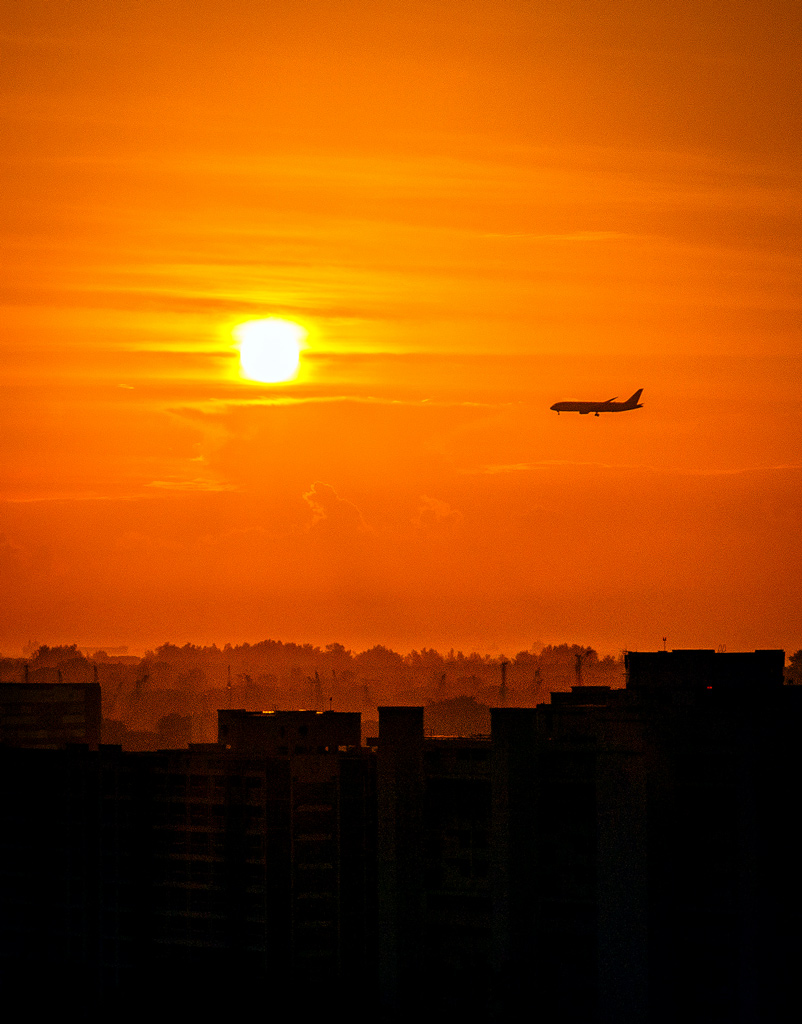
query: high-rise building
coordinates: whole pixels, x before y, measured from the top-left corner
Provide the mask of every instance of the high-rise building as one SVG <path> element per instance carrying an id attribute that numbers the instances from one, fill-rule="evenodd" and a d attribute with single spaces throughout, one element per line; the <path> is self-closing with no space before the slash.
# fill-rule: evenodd
<path id="1" fill-rule="evenodd" d="M 58 749 L 70 743 L 84 743 L 96 748 L 100 741 L 101 713 L 101 689 L 98 683 L 75 684 L 66 683 L 12 682 L 0 684 L 0 745 L 45 749 Z"/>
<path id="2" fill-rule="evenodd" d="M 380 708 L 379 765 L 379 897 L 382 993 L 394 1012 L 409 1012 L 423 990 L 435 1015 L 465 996 L 479 1018 L 507 1020 L 525 1000 L 547 1021 L 574 1022 L 748 1022 L 781 1020 L 781 1006 L 793 994 L 794 960 L 802 951 L 796 922 L 802 900 L 792 838 L 796 798 L 802 778 L 802 690 L 783 686 L 783 652 L 728 653 L 677 651 L 628 655 L 626 690 L 579 686 L 534 709 L 492 709 L 492 737 L 483 742 L 424 737 L 422 708 Z"/>
<path id="3" fill-rule="evenodd" d="M 329 738 L 322 752 L 278 753 L 274 746 L 260 752 L 250 733 L 230 744 L 193 745 L 188 749 L 131 754 L 113 746 L 45 751 L 4 748 L 0 751 L 0 976 L 6 985 L 30 987 L 44 974 L 74 982 L 89 1010 L 115 998 L 144 1009 L 150 1001 L 173 1010 L 227 1005 L 233 991 L 244 997 L 276 983 L 298 993 L 309 1008 L 375 978 L 375 757 L 369 749 L 352 744 L 354 716 L 325 713 L 323 732 L 317 733 L 317 712 L 297 712 L 284 719 L 303 735 Z"/>

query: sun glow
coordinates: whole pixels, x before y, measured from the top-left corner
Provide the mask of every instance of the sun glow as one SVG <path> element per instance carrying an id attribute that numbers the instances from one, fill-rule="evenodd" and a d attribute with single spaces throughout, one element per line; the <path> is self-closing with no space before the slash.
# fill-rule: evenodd
<path id="1" fill-rule="evenodd" d="M 246 379 L 266 383 L 279 383 L 294 379 L 299 372 L 300 355 L 307 332 L 299 323 L 279 318 L 269 318 L 244 322 L 234 328 L 233 334 L 239 343 L 241 375 Z"/>

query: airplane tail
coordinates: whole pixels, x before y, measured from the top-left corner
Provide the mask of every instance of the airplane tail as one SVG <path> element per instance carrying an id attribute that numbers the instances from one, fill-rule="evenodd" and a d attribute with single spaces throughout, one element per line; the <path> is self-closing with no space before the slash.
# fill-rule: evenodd
<path id="1" fill-rule="evenodd" d="M 640 399 L 643 389 L 641 388 L 636 391 L 627 401 L 625 404 L 629 406 L 636 407 Z"/>

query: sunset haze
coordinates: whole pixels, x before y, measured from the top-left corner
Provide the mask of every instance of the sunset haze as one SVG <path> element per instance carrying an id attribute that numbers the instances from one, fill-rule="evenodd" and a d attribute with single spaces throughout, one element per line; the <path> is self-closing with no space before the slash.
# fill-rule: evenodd
<path id="1" fill-rule="evenodd" d="M 646 0 L 446 2 L 123 0 L 0 0 L 2 185 L 0 448 L 0 574 L 4 594 L 0 652 L 16 655 L 28 641 L 151 648 L 163 642 L 235 643 L 265 639 L 514 653 L 538 643 L 587 643 L 606 653 L 671 647 L 802 648 L 802 207 L 799 55 L 802 7 L 792 0 L 653 3 Z M 243 370 L 237 328 L 250 321 L 289 321 L 301 341 L 298 373 L 272 385 Z M 641 409 L 600 417 L 550 412 L 556 401 L 623 401 L 642 387 Z"/>

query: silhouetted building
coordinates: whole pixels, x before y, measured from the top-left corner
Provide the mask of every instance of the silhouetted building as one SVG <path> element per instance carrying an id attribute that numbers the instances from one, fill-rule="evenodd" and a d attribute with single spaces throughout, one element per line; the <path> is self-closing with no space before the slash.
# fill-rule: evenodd
<path id="1" fill-rule="evenodd" d="M 351 712 L 287 711 L 259 712 L 240 710 L 218 710 L 218 741 L 229 749 L 241 752 L 255 752 L 280 756 L 315 753 L 336 753 L 339 749 L 361 746 L 361 714 Z"/>
<path id="2" fill-rule="evenodd" d="M 228 750 L 221 746 L 153 754 L 154 798 L 153 812 L 155 905 L 153 912 L 153 933 L 163 968 L 233 972 L 253 983 L 292 979 L 305 986 L 306 997 L 359 980 L 372 969 L 375 943 L 375 762 L 368 751 L 358 746 L 329 752 L 264 756 L 252 751 Z"/>
<path id="3" fill-rule="evenodd" d="M 150 916 L 152 847 L 148 765 L 140 755 L 122 754 L 118 748 L 75 746 L 62 750 L 0 748 L 0 977 L 5 998 L 11 1001 L 15 992 L 44 1012 L 73 1009 L 81 1014 L 97 1008 L 101 994 L 115 992 L 136 977 L 140 982 L 152 939 Z"/>
<path id="4" fill-rule="evenodd" d="M 16 747 L 57 749 L 71 743 L 84 743 L 96 748 L 100 742 L 101 714 L 101 689 L 97 683 L 78 684 L 58 683 L 21 682 L 17 683 L 0 683 L 0 743 Z"/>
<path id="5" fill-rule="evenodd" d="M 380 708 L 379 765 L 379 879 L 382 995 L 393 1013 L 411 1012 L 421 992 L 434 1017 L 468 997 L 461 1012 L 506 1022 L 527 1002 L 544 1022 L 667 1023 L 682 1020 L 725 1024 L 782 1020 L 801 950 L 797 923 L 802 901 L 792 835 L 802 771 L 802 704 L 795 689 L 783 686 L 783 653 L 719 654 L 708 650 L 629 654 L 627 689 L 577 686 L 535 709 L 493 709 L 491 742 L 450 741 L 424 738 L 422 708 Z M 482 849 L 489 850 L 489 881 L 484 876 Z M 489 778 L 481 756 L 489 757 Z"/>
<path id="6" fill-rule="evenodd" d="M 378 855 L 380 958 L 380 985 L 384 1004 L 394 1012 L 469 1012 L 484 1006 L 490 967 L 491 925 L 490 860 L 491 814 L 490 739 L 424 738 L 423 707 L 379 708 L 378 789 L 379 830 Z"/>
<path id="7" fill-rule="evenodd" d="M 113 997 L 142 1010 L 154 999 L 173 1009 L 224 1007 L 234 987 L 244 999 L 271 985 L 290 986 L 309 1009 L 357 984 L 363 989 L 375 975 L 375 845 L 376 837 L 375 756 L 365 748 L 338 743 L 323 753 L 282 754 L 203 743 L 184 750 L 129 754 L 118 747 L 74 748 L 64 751 L 0 749 L 0 977 L 7 987 L 33 985 L 38 976 L 59 977 L 82 1007 L 94 1010 Z M 353 717 L 343 715 L 344 729 L 327 713 L 329 735 L 341 741 L 352 734 Z M 315 711 L 290 715 L 293 725 L 314 734 Z"/>

